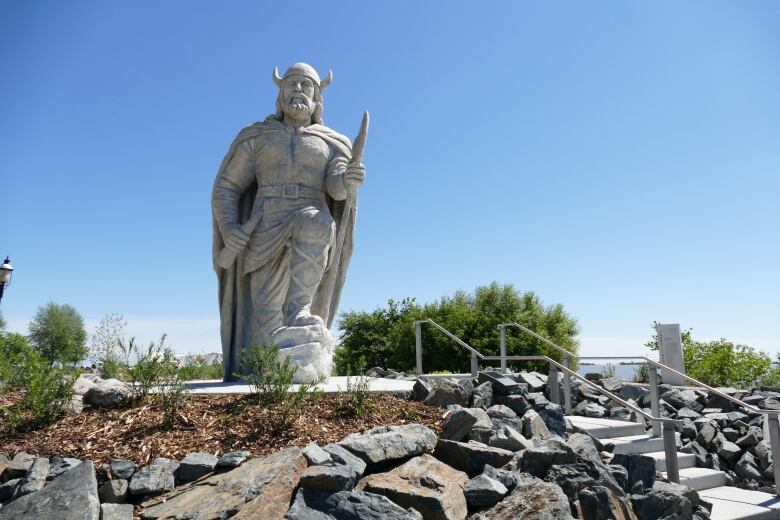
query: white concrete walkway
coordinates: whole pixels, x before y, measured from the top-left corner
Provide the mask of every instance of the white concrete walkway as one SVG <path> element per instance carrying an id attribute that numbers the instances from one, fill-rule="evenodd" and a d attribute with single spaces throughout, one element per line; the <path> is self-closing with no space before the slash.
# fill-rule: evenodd
<path id="1" fill-rule="evenodd" d="M 193 394 L 251 394 L 249 385 L 241 381 L 225 383 L 221 380 L 196 380 L 185 383 Z M 411 391 L 415 381 L 378 378 L 368 378 L 369 382 L 369 392 L 376 393 L 399 393 Z M 318 386 L 324 393 L 329 394 L 346 391 L 348 378 L 343 376 L 332 377 L 326 382 Z M 299 385 L 293 385 L 292 391 L 297 391 Z"/>

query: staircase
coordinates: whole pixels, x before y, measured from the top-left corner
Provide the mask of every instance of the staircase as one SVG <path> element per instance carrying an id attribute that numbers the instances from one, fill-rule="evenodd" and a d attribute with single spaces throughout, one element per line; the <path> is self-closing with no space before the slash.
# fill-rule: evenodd
<path id="1" fill-rule="evenodd" d="M 696 460 L 694 454 L 678 453 L 680 483 L 699 492 L 700 497 L 713 505 L 711 520 L 780 520 L 780 498 L 768 493 L 740 489 L 732 486 L 726 486 L 727 476 L 723 471 L 696 467 Z M 566 416 L 567 421 L 575 428 L 586 432 L 605 443 L 614 444 L 613 453 L 630 454 L 642 454 L 654 458 L 656 470 L 666 479 L 666 462 L 662 437 L 654 437 L 646 433 L 644 424 L 607 419 L 573 416 Z"/>

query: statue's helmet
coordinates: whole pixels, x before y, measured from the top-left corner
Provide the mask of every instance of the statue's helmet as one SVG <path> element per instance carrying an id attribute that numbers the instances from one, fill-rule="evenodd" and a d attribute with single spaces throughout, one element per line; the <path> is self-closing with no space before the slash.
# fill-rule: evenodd
<path id="1" fill-rule="evenodd" d="M 298 75 L 310 78 L 321 91 L 328 87 L 332 81 L 333 75 L 330 69 L 327 76 L 324 80 L 321 80 L 316 70 L 308 64 L 302 62 L 291 65 L 286 71 L 283 76 L 279 77 L 278 68 L 275 67 L 273 73 L 273 79 L 276 85 L 281 88 L 283 81 L 290 76 Z"/>

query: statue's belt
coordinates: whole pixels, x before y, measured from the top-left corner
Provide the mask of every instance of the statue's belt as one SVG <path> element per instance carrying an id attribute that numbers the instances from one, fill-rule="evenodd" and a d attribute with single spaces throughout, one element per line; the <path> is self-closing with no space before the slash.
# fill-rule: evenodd
<path id="1" fill-rule="evenodd" d="M 313 199 L 319 199 L 324 196 L 324 192 L 313 188 L 296 184 L 286 184 L 282 185 L 267 185 L 258 187 L 257 197 L 272 197 L 290 199 L 306 198 Z"/>

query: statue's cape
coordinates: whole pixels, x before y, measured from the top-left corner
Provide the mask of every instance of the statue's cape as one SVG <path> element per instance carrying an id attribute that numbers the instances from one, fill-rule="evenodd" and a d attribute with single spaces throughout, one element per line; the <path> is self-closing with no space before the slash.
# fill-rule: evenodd
<path id="1" fill-rule="evenodd" d="M 216 257 L 225 246 L 217 222 L 213 215 L 213 259 L 219 287 L 218 293 L 221 323 L 221 334 L 225 380 L 234 379 L 239 370 L 239 353 L 249 343 L 249 325 L 251 318 L 251 299 L 249 291 L 249 275 L 243 276 L 245 254 L 238 255 L 235 263 L 228 269 L 223 269 L 216 264 Z M 330 261 L 316 292 L 311 309 L 312 314 L 321 316 L 329 329 L 334 321 L 351 256 L 354 248 L 354 233 L 357 199 L 346 222 L 342 223 L 345 201 L 337 201 L 327 196 L 327 203 L 338 230 L 346 226 L 344 244 L 338 261 Z M 215 188 L 240 144 L 249 139 L 280 130 L 283 124 L 273 116 L 269 116 L 265 121 L 255 123 L 241 130 L 233 141 L 220 166 L 214 184 Z M 351 144 L 348 138 L 322 125 L 315 124 L 303 129 L 304 132 L 318 136 L 341 152 L 347 159 L 351 160 Z M 256 195 L 257 186 L 254 182 L 240 198 L 238 212 L 238 223 L 242 224 L 249 218 Z M 335 246 L 330 249 L 331 255 L 336 250 Z"/>

